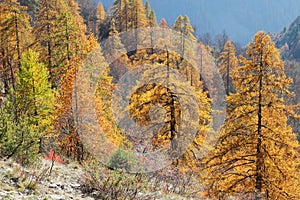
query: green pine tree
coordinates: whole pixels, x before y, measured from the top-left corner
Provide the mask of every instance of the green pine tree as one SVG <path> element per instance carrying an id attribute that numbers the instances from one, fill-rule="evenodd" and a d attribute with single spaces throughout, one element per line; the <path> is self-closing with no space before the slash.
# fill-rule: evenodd
<path id="1" fill-rule="evenodd" d="M 37 61 L 39 56 L 35 51 L 30 50 L 22 54 L 21 65 L 21 69 L 17 74 L 17 83 L 15 91 L 11 90 L 9 96 L 8 101 L 5 107 L 6 112 L 2 113 L 2 116 L 6 116 L 5 122 L 7 129 L 2 133 L 4 136 L 1 145 L 2 150 L 1 153 L 9 157 L 14 156 L 21 159 L 24 164 L 36 157 L 37 153 L 42 149 L 42 145 L 43 138 L 49 136 L 52 130 L 54 93 L 49 82 L 48 83 L 49 76 L 46 67 L 41 63 Z"/>

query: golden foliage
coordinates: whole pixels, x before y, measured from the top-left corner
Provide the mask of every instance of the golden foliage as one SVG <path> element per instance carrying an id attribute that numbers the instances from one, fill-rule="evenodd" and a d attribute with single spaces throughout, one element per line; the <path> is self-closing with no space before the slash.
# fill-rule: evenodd
<path id="1" fill-rule="evenodd" d="M 284 98 L 292 94 L 288 90 L 291 80 L 283 73 L 284 65 L 275 46 L 270 37 L 263 32 L 258 32 L 255 36 L 253 42 L 248 44 L 247 54 L 247 58 L 241 58 L 241 66 L 233 69 L 232 76 L 237 92 L 228 96 L 227 101 L 228 107 L 226 120 L 216 147 L 205 161 L 205 171 L 204 176 L 211 196 L 219 198 L 233 196 L 243 199 L 247 198 L 266 199 L 299 199 L 299 172 L 296 167 L 299 166 L 299 145 L 296 139 L 296 135 L 292 133 L 291 127 L 287 125 L 288 113 L 289 107 L 285 105 Z"/>

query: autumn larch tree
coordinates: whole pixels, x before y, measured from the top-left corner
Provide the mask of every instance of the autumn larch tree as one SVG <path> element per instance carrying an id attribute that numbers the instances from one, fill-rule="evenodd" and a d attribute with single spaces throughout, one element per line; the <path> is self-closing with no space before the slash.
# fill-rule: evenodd
<path id="1" fill-rule="evenodd" d="M 106 18 L 106 13 L 102 3 L 100 1 L 97 6 L 97 10 L 96 14 L 97 18 L 97 23 L 102 23 Z"/>
<path id="2" fill-rule="evenodd" d="M 2 74 L 1 75 L 4 85 L 5 93 L 8 93 L 9 88 L 15 88 L 16 80 L 16 73 L 20 67 L 21 55 L 23 51 L 25 51 L 32 42 L 31 31 L 31 27 L 29 21 L 29 16 L 26 12 L 26 7 L 20 5 L 20 3 L 15 0 L 6 0 L 1 2 L 0 3 L 0 17 L 1 21 L 0 28 L 0 58 L 1 60 L 0 65 Z"/>
<path id="3" fill-rule="evenodd" d="M 173 40 L 177 41 L 176 44 L 177 48 L 181 49 L 180 50 L 180 57 L 181 57 L 177 63 L 177 68 L 182 71 L 185 71 L 186 77 L 190 82 L 192 86 L 193 85 L 195 81 L 197 75 L 197 71 L 194 70 L 192 65 L 195 63 L 187 63 L 186 60 L 187 59 L 191 61 L 195 61 L 196 56 L 195 55 L 195 49 L 190 47 L 192 46 L 188 43 L 196 41 L 196 39 L 194 35 L 193 36 L 194 31 L 193 27 L 191 25 L 188 17 L 186 16 L 179 16 L 172 27 L 174 30 L 179 32 L 181 34 L 178 34 L 176 38 L 173 38 Z M 184 38 L 189 38 L 189 40 L 188 40 Z M 198 81 L 197 79 L 196 82 Z"/>
<path id="4" fill-rule="evenodd" d="M 132 8 L 130 2 L 127 0 L 115 0 L 111 9 L 112 15 L 113 17 L 116 21 L 116 27 L 118 32 L 127 31 L 129 28 L 130 23 L 129 22 L 131 18 L 131 12 Z"/>
<path id="5" fill-rule="evenodd" d="M 77 0 L 78 5 L 80 8 L 80 14 L 84 20 L 84 22 L 87 28 L 87 32 L 90 33 L 96 33 L 97 19 L 97 4 L 95 1 L 89 0 Z M 100 2 L 99 3 L 100 5 Z"/>
<path id="6" fill-rule="evenodd" d="M 78 56 L 81 58 L 86 54 L 85 46 L 86 42 L 86 29 L 82 18 L 79 14 L 79 7 L 74 1 L 67 1 L 67 2 L 59 0 L 51 1 L 47 1 L 41 0 L 39 5 L 40 7 L 39 11 L 36 16 L 34 32 L 36 38 L 37 48 L 40 53 L 41 58 L 49 70 L 53 87 L 58 87 L 60 83 L 60 76 L 64 74 L 66 70 L 65 66 L 67 62 L 71 61 L 73 57 Z"/>
<path id="7" fill-rule="evenodd" d="M 151 9 L 150 4 L 148 0 L 146 0 L 144 7 L 146 16 L 149 20 L 149 18 L 151 13 Z"/>
<path id="8" fill-rule="evenodd" d="M 56 21 L 59 17 L 59 6 L 62 4 L 59 0 L 55 1 L 40 0 L 39 3 L 39 9 L 35 16 L 35 20 L 33 32 L 35 36 L 36 48 L 40 53 L 41 59 L 47 67 L 49 71 L 50 75 L 50 79 L 54 87 L 55 84 L 55 68 L 61 64 L 57 62 L 54 54 L 55 50 L 60 45 L 55 43 L 55 38 L 58 31 L 56 27 Z"/>
<path id="9" fill-rule="evenodd" d="M 144 40 L 145 35 L 144 37 L 143 33 L 140 32 L 135 29 L 141 28 L 145 28 L 148 27 L 148 22 L 142 0 L 132 0 L 131 5 L 131 13 L 130 24 L 130 28 L 134 30 L 134 32 L 135 36 L 134 41 L 127 41 L 130 42 L 129 46 L 131 46 L 131 44 L 136 51 L 137 48 L 137 44 L 141 44 L 141 41 Z"/>
<path id="10" fill-rule="evenodd" d="M 167 29 L 162 33 L 163 37 L 158 39 L 153 53 L 149 51 L 138 51 L 135 55 L 130 58 L 134 66 L 148 65 L 156 65 L 150 70 L 143 71 L 143 79 L 146 84 L 141 87 L 137 86 L 135 92 L 131 96 L 129 107 L 129 112 L 132 119 L 140 126 L 151 126 L 151 131 L 156 133 L 151 139 L 151 136 L 136 139 L 133 143 L 133 147 L 138 147 L 138 151 L 147 152 L 162 148 L 169 147 L 174 151 L 178 150 L 183 143 L 177 140 L 183 135 L 187 136 L 188 134 L 178 132 L 183 123 L 181 118 L 182 106 L 179 102 L 180 94 L 184 94 L 184 92 L 176 92 L 170 88 L 175 88 L 180 91 L 184 88 L 192 88 L 192 92 L 199 101 L 199 129 L 194 139 L 187 149 L 185 153 L 177 159 L 167 168 L 155 173 L 156 180 L 167 181 L 174 187 L 179 184 L 182 190 L 189 187 L 198 173 L 198 157 L 201 153 L 203 142 L 206 134 L 209 130 L 208 124 L 210 123 L 210 101 L 203 89 L 197 64 L 191 59 L 187 60 L 192 54 L 195 55 L 195 49 L 194 40 L 183 34 L 168 35 Z M 154 105 L 158 106 L 165 110 L 166 116 L 159 112 L 151 112 Z M 190 42 L 185 41 L 185 58 L 181 57 L 182 43 L 181 38 Z M 174 70 L 179 71 L 177 72 L 187 79 L 175 79 L 173 74 Z M 169 87 L 159 84 L 152 84 L 158 80 L 164 80 Z M 162 28 L 167 28 L 166 20 L 162 20 Z M 159 122 L 164 124 L 163 128 L 159 129 Z M 173 52 L 172 49 L 178 49 L 178 52 Z M 148 114 L 153 113 L 154 119 Z M 167 180 L 169 176 L 172 181 Z M 182 104 L 188 104 L 187 101 Z M 144 145 L 135 145 L 137 143 Z M 162 75 L 164 70 L 165 76 Z"/>
<path id="11" fill-rule="evenodd" d="M 217 48 L 219 53 L 224 50 L 225 45 L 226 43 L 229 39 L 225 31 L 223 31 L 223 32 L 217 35 L 215 40 Z"/>
<path id="12" fill-rule="evenodd" d="M 258 32 L 255 36 L 253 42 L 248 44 L 248 48 L 246 53 L 247 57 L 241 57 L 241 66 L 232 71 L 232 77 L 236 90 L 236 94 L 230 94 L 227 100 L 228 107 L 226 120 L 215 148 L 210 156 L 205 161 L 205 168 L 208 173 L 204 175 L 208 185 L 208 189 L 212 197 L 221 198 L 226 198 L 233 196 L 242 199 L 299 199 L 299 168 L 299 144 L 296 139 L 296 135 L 292 131 L 291 127 L 287 125 L 288 115 L 294 113 L 285 103 L 285 98 L 291 95 L 288 89 L 292 81 L 284 74 L 284 64 L 281 60 L 278 51 L 272 41 L 270 36 L 263 32 Z"/>
<path id="13" fill-rule="evenodd" d="M 160 29 L 161 28 L 165 28 L 166 30 L 169 26 L 165 18 L 162 18 L 159 24 Z"/>
<path id="14" fill-rule="evenodd" d="M 152 27 L 157 25 L 156 15 L 154 9 L 151 9 L 151 8 L 150 4 L 148 0 L 146 0 L 145 5 L 144 7 L 146 16 L 148 21 L 148 26 Z"/>
<path id="15" fill-rule="evenodd" d="M 219 70 L 222 76 L 224 83 L 225 83 L 226 95 L 229 95 L 229 92 L 233 92 L 233 89 L 231 85 L 231 77 L 230 72 L 231 74 L 232 69 L 236 68 L 238 64 L 238 60 L 236 56 L 235 55 L 235 47 L 233 43 L 229 40 L 225 43 L 223 50 L 220 54 L 219 58 L 218 59 L 219 65 L 218 63 Z"/>
<path id="16" fill-rule="evenodd" d="M 99 38 L 97 39 L 102 39 L 102 38 L 104 34 L 103 32 L 108 32 L 104 29 L 108 27 L 105 26 L 105 24 L 107 17 L 107 15 L 104 8 L 102 3 L 100 1 L 97 6 L 96 17 L 96 22 L 93 28 L 94 30 L 93 31 L 95 36 Z"/>
<path id="17" fill-rule="evenodd" d="M 75 124 L 72 107 L 72 103 L 73 99 L 72 92 L 74 88 L 74 80 L 76 80 L 76 75 L 80 66 L 87 55 L 95 46 L 97 42 L 95 38 L 91 33 L 89 36 L 85 36 L 86 29 L 82 18 L 79 14 L 79 9 L 77 3 L 73 1 L 68 1 L 63 3 L 58 18 L 55 22 L 55 30 L 58 31 L 54 38 L 54 43 L 57 44 L 53 55 L 58 66 L 56 66 L 55 86 L 58 87 L 58 93 L 55 113 L 57 117 L 55 123 L 55 128 L 59 136 L 59 143 L 62 150 L 66 155 L 75 158 L 79 161 L 83 160 L 84 150 L 83 145 L 80 140 Z"/>
<path id="18" fill-rule="evenodd" d="M 103 53 L 106 59 L 109 60 L 113 60 L 113 61 L 110 65 L 110 73 L 112 76 L 114 80 L 114 82 L 118 82 L 118 81 L 122 76 L 122 75 L 126 73 L 127 69 L 127 64 L 129 63 L 125 48 L 118 34 L 115 23 L 115 19 L 113 17 L 110 22 L 109 33 L 110 39 L 109 39 L 102 45 L 103 49 Z M 123 55 L 118 57 L 117 58 L 118 55 Z"/>
<path id="19" fill-rule="evenodd" d="M 106 69 L 101 75 L 97 84 L 96 93 L 95 104 L 98 120 L 105 135 L 116 147 L 124 148 L 125 146 L 128 147 L 129 145 L 128 141 L 126 140 L 126 136 L 124 132 L 119 128 L 117 123 L 112 116 L 113 114 L 111 109 L 113 90 L 114 92 L 113 76 L 109 76 L 110 68 L 105 60 L 104 55 L 99 58 L 100 63 L 92 63 L 96 66 L 100 66 Z M 119 58 L 120 60 L 110 65 L 115 65 L 119 63 L 121 66 L 126 68 L 126 66 L 122 66 L 122 61 L 127 58 Z M 111 164 L 116 164 L 115 162 Z"/>

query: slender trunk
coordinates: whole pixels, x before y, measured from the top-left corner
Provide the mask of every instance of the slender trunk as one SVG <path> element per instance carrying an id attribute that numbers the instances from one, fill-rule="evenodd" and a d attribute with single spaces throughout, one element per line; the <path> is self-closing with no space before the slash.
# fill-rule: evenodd
<path id="1" fill-rule="evenodd" d="M 191 67 L 190 77 L 191 81 L 190 79 L 190 85 L 193 86 L 193 68 Z"/>
<path id="2" fill-rule="evenodd" d="M 181 60 L 181 62 L 184 58 L 185 54 L 185 41 L 184 34 L 185 33 L 181 32 L 181 37 L 182 47 Z"/>
<path id="3" fill-rule="evenodd" d="M 227 71 L 227 75 L 226 80 L 227 78 L 226 82 L 227 86 L 226 90 L 226 94 L 228 97 L 230 90 L 230 84 L 229 86 L 230 82 L 230 51 L 228 51 L 228 60 Z"/>
<path id="4" fill-rule="evenodd" d="M 128 4 L 125 0 L 125 31 L 129 30 L 128 29 Z"/>
<path id="5" fill-rule="evenodd" d="M 202 74 L 203 69 L 202 71 L 203 65 L 203 56 L 202 47 L 200 47 L 200 81 L 204 80 L 203 79 Z"/>
<path id="6" fill-rule="evenodd" d="M 135 50 L 137 50 L 138 46 L 138 30 L 137 32 L 138 26 L 138 19 L 139 21 L 138 16 L 138 9 L 136 5 L 135 10 L 135 28 L 134 26 L 135 32 L 135 39 L 136 39 L 135 43 L 136 41 L 135 46 Z"/>
<path id="7" fill-rule="evenodd" d="M 17 13 L 18 12 L 14 11 L 15 28 L 16 40 L 17 51 L 18 65 L 18 69 L 21 70 L 20 66 L 21 56 L 20 43 L 19 36 L 18 21 L 17 17 Z"/>
<path id="8" fill-rule="evenodd" d="M 4 80 L 3 78 L 4 86 L 4 93 L 6 96 L 9 92 L 9 89 L 8 78 L 9 80 L 7 72 L 4 72 Z"/>
<path id="9" fill-rule="evenodd" d="M 186 71 L 185 69 L 186 79 L 187 82 L 189 77 L 188 72 L 188 66 L 185 67 Z"/>
<path id="10" fill-rule="evenodd" d="M 169 54 L 167 45 L 165 45 L 167 57 L 167 87 L 169 87 L 169 75 L 170 71 L 169 60 Z"/>
<path id="11" fill-rule="evenodd" d="M 14 72 L 12 64 L 11 64 L 8 59 L 7 57 L 7 61 L 11 75 L 12 86 L 14 91 L 16 90 L 15 81 Z"/>
<path id="12" fill-rule="evenodd" d="M 54 165 L 55 159 L 55 152 L 54 150 L 53 156 L 51 160 L 51 164 L 49 172 L 49 176 L 51 176 L 52 170 Z"/>
<path id="13" fill-rule="evenodd" d="M 263 82 L 262 84 L 263 75 L 262 66 L 263 64 L 261 59 L 260 63 L 259 80 L 259 88 L 258 107 L 258 122 L 257 126 L 258 138 L 256 150 L 257 150 L 256 157 L 256 176 L 255 195 L 255 200 L 261 200 L 262 198 L 263 174 L 262 176 L 263 165 L 264 159 L 263 161 L 262 142 L 262 138 L 261 140 L 262 132 L 262 88 Z"/>
<path id="14" fill-rule="evenodd" d="M 80 136 L 79 138 L 78 130 L 77 128 L 79 124 L 79 120 L 78 105 L 77 86 L 76 82 L 75 80 L 74 86 L 75 92 L 74 91 L 75 108 L 74 112 L 75 114 L 75 120 L 74 118 L 75 126 L 76 143 L 77 153 L 77 161 L 80 163 L 83 156 L 82 153 L 83 155 L 83 149 L 81 147 L 82 145 L 79 140 Z M 77 79 L 76 74 L 75 72 L 75 77 L 74 79 L 76 80 Z"/>
<path id="15" fill-rule="evenodd" d="M 171 100 L 169 105 L 170 107 L 170 128 L 171 136 L 170 141 L 171 139 L 171 144 L 172 150 L 176 150 L 178 145 L 177 146 L 176 133 L 176 122 L 175 105 L 175 101 L 176 97 L 172 91 L 170 91 L 169 86 L 170 73 L 169 58 L 169 54 L 167 46 L 165 46 L 167 55 L 167 75 L 166 80 L 167 78 L 167 92 L 171 94 Z"/>
<path id="16" fill-rule="evenodd" d="M 122 20 L 122 16 L 123 12 L 122 7 L 122 0 L 120 0 L 119 7 L 119 30 L 117 31 L 122 32 L 123 28 L 122 30 L 122 23 L 123 25 Z"/>
<path id="17" fill-rule="evenodd" d="M 32 84 L 33 86 L 32 90 L 34 98 L 33 100 L 34 102 L 34 110 L 33 117 L 37 116 L 38 114 L 38 112 L 36 102 L 36 97 L 35 95 L 36 91 L 34 79 L 33 74 L 32 75 Z M 43 138 L 41 134 L 39 137 L 39 153 L 42 153 L 43 149 Z M 37 120 L 35 123 L 38 128 L 39 123 Z"/>
<path id="18" fill-rule="evenodd" d="M 151 47 L 151 54 L 154 54 L 154 45 L 153 34 L 152 27 L 151 29 L 150 35 Z M 153 62 L 154 62 L 154 61 L 153 60 Z"/>
<path id="19" fill-rule="evenodd" d="M 4 92 L 6 96 L 9 92 L 9 83 L 8 85 L 9 80 L 9 76 L 7 72 L 7 67 L 5 50 L 3 48 L 1 51 L 2 57 L 1 55 L 2 59 L 2 63 L 3 77 L 4 91 Z"/>
<path id="20" fill-rule="evenodd" d="M 16 100 L 15 96 L 16 97 L 15 93 L 16 91 L 15 80 L 14 76 L 14 72 L 13 67 L 9 59 L 9 55 L 8 52 L 9 54 L 8 44 L 6 47 L 6 63 L 10 71 L 11 75 L 11 79 L 14 95 L 12 96 L 13 100 L 14 112 L 15 116 L 14 117 L 15 122 L 18 123 L 19 118 L 18 117 L 18 109 Z M 9 87 L 8 89 L 7 94 L 9 94 Z M 23 138 L 23 134 L 22 132 L 22 136 Z M 16 150 L 18 148 L 17 146 Z"/>
<path id="21" fill-rule="evenodd" d="M 47 34 L 48 38 L 47 43 L 48 59 L 48 67 L 50 71 L 50 77 L 52 72 L 51 71 L 52 61 L 51 63 L 52 55 L 51 41 L 50 37 L 51 39 L 51 28 L 49 22 L 47 25 Z M 48 23 L 50 19 L 49 18 L 49 10 L 50 12 L 49 8 L 50 10 L 48 3 L 47 6 L 47 12 L 46 19 Z"/>
<path id="22" fill-rule="evenodd" d="M 52 52 L 51 43 L 50 39 L 47 41 L 48 58 L 48 64 L 50 72 L 50 77 L 52 73 L 51 67 L 52 69 L 52 62 L 51 60 L 52 56 Z M 47 28 L 48 36 L 50 37 L 50 25 L 48 25 Z"/>
<path id="23" fill-rule="evenodd" d="M 176 95 L 171 91 L 167 88 L 168 93 L 171 94 L 171 98 L 169 106 L 170 108 L 170 132 L 171 138 L 170 136 L 172 150 L 176 150 L 174 151 L 175 153 L 178 147 L 178 146 L 176 138 L 177 137 L 176 133 L 176 120 L 175 107 L 175 103 Z"/>
<path id="24" fill-rule="evenodd" d="M 14 95 L 12 98 L 13 98 L 14 114 L 15 114 L 14 119 L 17 124 L 19 119 L 18 116 L 18 109 L 17 105 L 16 98 L 15 99 L 16 93 L 15 95 L 16 91 L 15 82 L 13 69 L 12 65 L 9 62 L 7 57 L 7 60 L 8 64 L 11 74 L 12 83 Z M 9 90 L 8 93 L 9 95 Z"/>
<path id="25" fill-rule="evenodd" d="M 65 28 L 66 33 L 66 37 L 67 47 L 66 45 L 67 51 L 67 58 L 69 62 L 71 60 L 70 53 L 70 47 L 69 40 L 70 40 L 69 36 L 69 32 L 68 21 L 64 22 L 66 23 L 65 26 L 66 30 Z"/>

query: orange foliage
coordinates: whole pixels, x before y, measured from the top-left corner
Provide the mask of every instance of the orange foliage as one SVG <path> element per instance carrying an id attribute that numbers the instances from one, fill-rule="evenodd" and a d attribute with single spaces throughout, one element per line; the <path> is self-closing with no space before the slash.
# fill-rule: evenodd
<path id="1" fill-rule="evenodd" d="M 63 163 L 64 162 L 62 158 L 61 159 L 59 155 L 57 155 L 57 153 L 52 149 L 50 149 L 48 156 L 47 154 L 45 158 L 46 160 L 55 161 L 59 163 Z"/>

